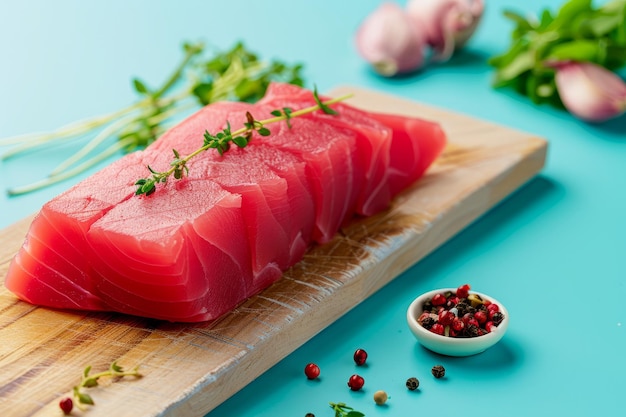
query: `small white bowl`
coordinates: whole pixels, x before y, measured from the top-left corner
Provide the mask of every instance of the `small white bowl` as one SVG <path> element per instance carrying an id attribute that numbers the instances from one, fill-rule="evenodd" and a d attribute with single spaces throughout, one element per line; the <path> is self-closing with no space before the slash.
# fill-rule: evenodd
<path id="1" fill-rule="evenodd" d="M 509 314 L 504 305 L 492 297 L 486 295 L 475 291 L 470 291 L 470 294 L 478 294 L 483 300 L 487 300 L 497 304 L 504 317 L 503 321 L 498 325 L 496 329 L 489 333 L 484 335 L 470 338 L 457 338 L 444 336 L 431 332 L 420 325 L 417 320 L 423 310 L 424 303 L 438 293 L 444 293 L 448 291 L 455 292 L 457 288 L 445 288 L 435 290 L 422 294 L 411 303 L 407 311 L 407 320 L 409 327 L 416 338 L 423 346 L 432 351 L 441 354 L 449 356 L 468 356 L 480 353 L 497 343 L 504 335 L 507 329 L 509 322 Z"/>

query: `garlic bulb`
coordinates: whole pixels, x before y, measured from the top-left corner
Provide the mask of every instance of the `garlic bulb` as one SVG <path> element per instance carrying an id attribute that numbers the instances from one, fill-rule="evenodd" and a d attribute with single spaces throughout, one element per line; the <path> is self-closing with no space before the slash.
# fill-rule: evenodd
<path id="1" fill-rule="evenodd" d="M 604 121 L 622 114 L 626 111 L 626 83 L 614 73 L 601 66 L 587 62 L 583 63 L 569 61 L 550 64 L 556 69 L 555 81 L 560 98 L 569 112 L 584 120 L 594 122 Z"/>
<path id="2" fill-rule="evenodd" d="M 355 40 L 357 49 L 361 56 L 372 65 L 375 71 L 382 75 L 387 76 L 410 72 L 421 67 L 424 61 L 424 43 L 423 36 L 403 8 L 394 3 L 385 2 L 364 20 L 357 31 Z"/>
<path id="3" fill-rule="evenodd" d="M 408 0 L 407 11 L 416 25 L 425 36 L 425 41 L 435 50 L 434 60 L 444 61 L 449 59 L 455 50 L 462 48 L 476 30 L 484 10 L 484 0 Z"/>

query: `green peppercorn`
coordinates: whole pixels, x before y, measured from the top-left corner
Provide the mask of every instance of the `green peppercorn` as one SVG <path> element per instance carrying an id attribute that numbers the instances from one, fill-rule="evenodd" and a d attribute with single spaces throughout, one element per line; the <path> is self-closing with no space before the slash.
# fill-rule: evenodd
<path id="1" fill-rule="evenodd" d="M 483 304 L 483 299 L 477 294 L 473 293 L 468 296 L 468 300 L 471 302 L 472 307 L 476 308 Z"/>

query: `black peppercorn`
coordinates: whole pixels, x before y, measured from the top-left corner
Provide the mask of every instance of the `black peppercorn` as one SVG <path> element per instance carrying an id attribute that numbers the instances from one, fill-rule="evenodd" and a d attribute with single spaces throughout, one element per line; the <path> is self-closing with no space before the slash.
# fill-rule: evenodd
<path id="1" fill-rule="evenodd" d="M 314 417 L 316 416 L 312 413 L 308 413 L 304 416 L 307 417 Z"/>
<path id="2" fill-rule="evenodd" d="M 469 306 L 470 305 L 465 302 L 459 302 L 456 306 L 458 312 L 458 316 L 461 317 L 468 313 Z"/>
<path id="3" fill-rule="evenodd" d="M 413 391 L 416 390 L 419 386 L 419 381 L 417 378 L 413 377 L 410 378 L 406 380 L 406 386 L 409 390 Z"/>
<path id="4" fill-rule="evenodd" d="M 504 315 L 500 312 L 496 312 L 492 314 L 492 319 L 491 319 L 494 324 L 494 325 L 498 326 L 503 320 L 504 319 Z"/>
<path id="5" fill-rule="evenodd" d="M 427 317 L 422 320 L 421 325 L 427 330 L 432 328 L 436 321 L 431 317 Z"/>
<path id="6" fill-rule="evenodd" d="M 467 336 L 470 337 L 476 337 L 480 335 L 479 327 L 475 325 L 471 324 L 467 326 L 465 331 Z"/>
<path id="7" fill-rule="evenodd" d="M 444 377 L 445 375 L 445 368 L 441 365 L 436 365 L 435 367 L 434 365 L 431 371 L 434 377 L 438 379 Z"/>

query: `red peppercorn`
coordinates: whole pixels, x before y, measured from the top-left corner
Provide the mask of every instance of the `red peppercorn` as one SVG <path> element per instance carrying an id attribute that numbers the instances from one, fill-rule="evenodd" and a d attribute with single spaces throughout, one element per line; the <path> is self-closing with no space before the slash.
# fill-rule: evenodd
<path id="1" fill-rule="evenodd" d="M 432 325 L 432 326 L 429 330 L 434 333 L 441 335 L 443 335 L 445 331 L 445 327 L 441 324 L 440 323 L 436 323 Z"/>
<path id="2" fill-rule="evenodd" d="M 364 365 L 366 361 L 368 356 L 366 351 L 362 349 L 357 349 L 355 352 L 353 357 L 355 362 L 358 366 L 360 366 Z"/>
<path id="3" fill-rule="evenodd" d="M 491 304 L 488 308 L 487 306 L 489 320 L 493 320 L 494 315 L 495 315 L 498 313 L 500 313 L 499 306 L 498 308 L 497 304 Z M 492 306 L 494 306 L 493 308 L 489 308 Z"/>
<path id="4" fill-rule="evenodd" d="M 307 378 L 312 380 L 318 378 L 320 374 L 320 370 L 319 366 L 313 363 L 310 363 L 305 366 L 304 371 L 305 374 Z"/>
<path id="5" fill-rule="evenodd" d="M 470 286 L 469 284 L 465 284 L 460 286 L 459 286 L 456 291 L 456 296 L 460 298 L 467 298 L 469 294 Z"/>
<path id="6" fill-rule="evenodd" d="M 434 306 L 440 306 L 445 304 L 447 300 L 444 294 L 439 293 L 432 297 L 431 304 Z"/>
<path id="7" fill-rule="evenodd" d="M 499 307 L 498 305 L 494 303 L 489 303 L 491 304 L 486 305 L 487 309 L 490 313 L 499 311 Z"/>
<path id="8" fill-rule="evenodd" d="M 59 401 L 59 406 L 65 415 L 69 415 L 71 412 L 73 408 L 73 401 L 70 397 L 66 397 Z"/>
<path id="9" fill-rule="evenodd" d="M 451 324 L 452 322 L 456 317 L 453 313 L 447 310 L 444 310 L 439 313 L 438 318 L 438 322 L 443 326 L 447 326 Z"/>
<path id="10" fill-rule="evenodd" d="M 356 374 L 354 374 L 349 378 L 348 383 L 347 383 L 351 390 L 356 391 L 360 390 L 364 385 L 364 378 Z"/>
<path id="11" fill-rule="evenodd" d="M 457 305 L 460 300 L 460 298 L 456 296 L 450 296 L 447 301 L 446 306 L 449 308 L 451 308 Z"/>
<path id="12" fill-rule="evenodd" d="M 467 327 L 471 326 L 480 327 L 480 325 L 478 321 L 473 317 L 471 317 L 466 321 L 466 325 Z"/>
<path id="13" fill-rule="evenodd" d="M 473 318 L 473 314 L 469 313 L 465 313 L 461 318 L 463 322 L 467 325 L 470 319 Z"/>
<path id="14" fill-rule="evenodd" d="M 452 329 L 456 332 L 460 332 L 465 328 L 465 324 L 461 319 L 457 318 L 455 318 L 452 323 Z"/>
<path id="15" fill-rule="evenodd" d="M 484 311 L 480 310 L 474 314 L 474 318 L 479 322 L 477 323 L 484 324 L 487 320 L 487 315 Z"/>
<path id="16" fill-rule="evenodd" d="M 418 322 L 421 323 L 427 318 L 431 315 L 430 314 L 428 311 L 424 311 L 418 318 Z"/>
<path id="17" fill-rule="evenodd" d="M 495 324 L 491 321 L 488 321 L 485 325 L 485 329 L 488 333 L 492 332 L 496 328 Z"/>

